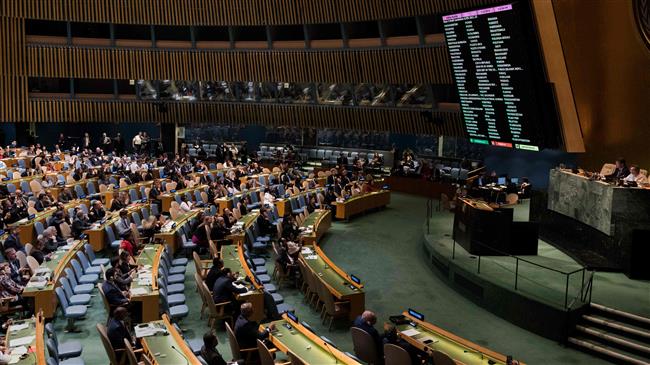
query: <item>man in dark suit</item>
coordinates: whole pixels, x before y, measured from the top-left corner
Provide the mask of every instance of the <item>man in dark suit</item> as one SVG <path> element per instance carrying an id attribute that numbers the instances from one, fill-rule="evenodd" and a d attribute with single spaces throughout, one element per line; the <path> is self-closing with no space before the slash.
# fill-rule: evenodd
<path id="1" fill-rule="evenodd" d="M 348 159 L 342 151 L 337 159 L 337 165 L 341 168 L 342 168 L 348 165 Z"/>
<path id="2" fill-rule="evenodd" d="M 124 349 L 125 347 L 124 340 L 126 339 L 129 343 L 134 344 L 133 339 L 131 335 L 125 322 L 128 315 L 128 310 L 124 307 L 120 306 L 115 309 L 112 317 L 109 321 L 107 327 L 107 334 L 108 338 L 112 345 L 115 350 Z"/>
<path id="3" fill-rule="evenodd" d="M 92 206 L 90 209 L 88 214 L 90 222 L 93 223 L 99 221 L 105 217 L 106 213 L 102 203 L 98 200 L 94 201 Z"/>
<path id="4" fill-rule="evenodd" d="M 361 329 L 368 333 L 372 338 L 374 343 L 375 343 L 379 358 L 382 358 L 383 354 L 383 342 L 382 337 L 379 333 L 374 326 L 376 324 L 377 320 L 375 313 L 371 311 L 366 310 L 359 316 L 353 321 L 353 326 Z"/>
<path id="5" fill-rule="evenodd" d="M 126 292 L 123 292 L 115 281 L 115 268 L 109 268 L 106 272 L 106 280 L 102 284 L 102 288 L 105 297 L 110 307 L 114 308 L 122 306 L 128 306 L 130 302 Z"/>
<path id="6" fill-rule="evenodd" d="M 269 333 L 275 329 L 275 325 L 273 323 L 262 331 L 259 330 L 260 326 L 257 322 L 249 319 L 253 313 L 253 308 L 251 303 L 246 302 L 241 305 L 241 313 L 237 319 L 235 324 L 234 333 L 240 348 L 242 349 L 249 348 L 255 348 L 257 345 L 257 340 L 265 340 L 269 337 Z"/>
<path id="7" fill-rule="evenodd" d="M 223 261 L 219 258 L 214 258 L 212 266 L 209 270 L 207 274 L 205 279 L 205 283 L 208 288 L 213 288 L 216 281 L 219 277 L 223 275 L 222 268 L 223 270 Z"/>
<path id="8" fill-rule="evenodd" d="M 78 210 L 76 214 L 76 218 L 74 220 L 72 224 L 71 230 L 73 237 L 78 239 L 85 230 L 92 228 L 88 220 L 83 211 Z"/>
<path id="9" fill-rule="evenodd" d="M 222 271 L 222 275 L 217 278 L 213 286 L 213 299 L 215 303 L 232 302 L 235 298 L 235 293 L 244 293 L 248 290 L 245 288 L 238 288 L 234 286 L 235 276 L 233 272 L 228 268 L 224 268 Z"/>
<path id="10" fill-rule="evenodd" d="M 218 341 L 217 337 L 211 332 L 207 332 L 203 337 L 204 344 L 201 349 L 200 355 L 205 361 L 209 365 L 225 365 L 227 364 L 217 349 Z"/>
<path id="11" fill-rule="evenodd" d="M 630 172 L 627 166 L 626 161 L 624 158 L 618 158 L 615 163 L 616 167 L 613 173 L 605 177 L 609 180 L 618 180 L 623 179 L 628 176 Z"/>
<path id="12" fill-rule="evenodd" d="M 15 227 L 11 228 L 10 233 L 5 241 L 4 240 L 3 246 L 4 250 L 11 248 L 15 249 L 17 251 L 21 251 L 25 252 L 25 247 L 21 244 L 19 234 L 19 230 L 20 230 L 19 226 L 13 226 Z"/>

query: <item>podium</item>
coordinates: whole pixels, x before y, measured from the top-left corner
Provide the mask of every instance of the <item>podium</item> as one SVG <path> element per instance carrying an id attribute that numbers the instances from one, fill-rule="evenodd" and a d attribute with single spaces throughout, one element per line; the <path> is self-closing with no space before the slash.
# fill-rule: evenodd
<path id="1" fill-rule="evenodd" d="M 453 230 L 453 239 L 471 254 L 486 256 L 511 255 L 537 255 L 538 243 L 538 224 L 533 222 L 513 222 L 513 208 L 494 208 L 481 200 L 465 198 L 460 198 L 456 207 Z"/>

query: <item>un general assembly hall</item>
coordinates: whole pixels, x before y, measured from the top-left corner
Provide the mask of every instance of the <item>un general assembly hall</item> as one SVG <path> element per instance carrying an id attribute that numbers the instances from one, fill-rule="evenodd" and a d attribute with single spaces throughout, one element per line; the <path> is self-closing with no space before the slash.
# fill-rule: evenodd
<path id="1" fill-rule="evenodd" d="M 0 0 L 0 365 L 429 365 L 650 364 L 650 0 Z"/>

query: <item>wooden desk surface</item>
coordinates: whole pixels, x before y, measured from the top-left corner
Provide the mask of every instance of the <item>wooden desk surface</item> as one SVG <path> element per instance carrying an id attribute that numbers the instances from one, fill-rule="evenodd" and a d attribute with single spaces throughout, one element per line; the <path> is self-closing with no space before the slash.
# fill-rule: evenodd
<path id="1" fill-rule="evenodd" d="M 201 365 L 201 363 L 191 350 L 180 334 L 171 323 L 167 315 L 163 313 L 162 320 L 149 321 L 158 327 L 163 328 L 167 331 L 167 335 L 159 335 L 144 337 L 140 339 L 144 350 L 155 363 L 159 365 L 176 365 L 180 364 L 195 365 Z"/>
<path id="2" fill-rule="evenodd" d="M 43 316 L 47 319 L 53 318 L 57 307 L 57 299 L 54 291 L 59 285 L 59 279 L 64 273 L 64 269 L 70 266 L 70 262 L 72 258 L 76 258 L 76 253 L 83 250 L 85 241 L 77 240 L 70 249 L 66 250 L 59 249 L 55 252 L 49 261 L 45 261 L 38 267 L 48 269 L 52 272 L 47 285 L 41 289 L 30 285 L 36 280 L 33 276 L 23 291 L 23 297 L 29 298 L 33 298 L 34 302 L 35 311 L 42 311 Z"/>
<path id="3" fill-rule="evenodd" d="M 15 364 L 22 365 L 46 365 L 46 357 L 45 353 L 46 349 L 44 341 L 44 319 L 41 315 L 37 317 L 14 321 L 14 324 L 8 328 L 5 340 L 5 346 L 10 349 L 12 340 L 14 340 L 30 336 L 34 336 L 34 339 L 25 347 L 28 347 L 28 356 L 23 359 L 19 359 Z M 16 331 L 12 331 L 12 327 L 21 324 L 27 324 L 29 327 Z"/>
<path id="4" fill-rule="evenodd" d="M 323 252 L 317 244 L 313 246 L 305 246 L 301 251 L 300 258 L 306 265 L 307 269 L 311 270 L 315 275 L 328 289 L 333 296 L 340 300 L 349 300 L 351 303 L 349 318 L 353 320 L 365 310 L 365 294 L 362 284 L 358 284 L 351 280 L 350 276 L 344 271 L 332 262 Z"/>
<path id="5" fill-rule="evenodd" d="M 97 252 L 103 250 L 105 246 L 105 227 L 112 225 L 119 220 L 119 212 L 111 212 L 107 211 L 107 217 L 106 221 L 102 224 L 93 224 L 93 227 L 84 231 L 84 233 L 88 236 L 88 240 L 92 247 L 94 252 Z M 138 212 L 138 214 L 143 207 L 149 209 L 149 203 L 137 203 L 129 205 L 126 209 L 130 214 L 134 212 Z"/>
<path id="6" fill-rule="evenodd" d="M 151 271 L 150 276 L 151 284 L 141 284 L 137 277 L 131 282 L 130 291 L 143 289 L 147 292 L 143 294 L 131 294 L 131 300 L 141 302 L 142 304 L 142 322 L 148 322 L 159 319 L 159 296 L 157 280 L 158 276 L 158 270 L 164 246 L 160 245 L 148 245 L 140 252 L 135 262 L 139 266 L 149 267 Z"/>
<path id="7" fill-rule="evenodd" d="M 286 353 L 290 352 L 307 364 L 332 364 L 336 363 L 352 365 L 361 364 L 331 345 L 324 345 L 325 341 L 299 323 L 294 322 L 284 313 L 283 319 L 272 322 L 277 328 L 270 334 L 269 339 L 281 352 Z M 289 325 L 291 329 L 284 326 Z"/>
<path id="8" fill-rule="evenodd" d="M 300 234 L 300 238 L 305 245 L 311 245 L 319 242 L 322 237 L 330 227 L 332 218 L 331 210 L 327 209 L 317 209 L 307 217 L 301 226 L 301 229 L 311 229 L 307 234 L 304 230 Z"/>
<path id="9" fill-rule="evenodd" d="M 445 353 L 453 359 L 458 365 L 499 364 L 506 365 L 506 356 L 483 347 L 427 322 L 421 321 L 405 312 L 402 314 L 417 325 L 414 327 L 408 324 L 398 325 L 397 328 L 399 336 L 414 346 L 423 351 L 428 350 L 437 350 Z M 415 329 L 419 333 L 412 336 L 405 335 L 404 331 Z M 434 341 L 426 345 L 422 342 L 428 340 Z M 522 361 L 520 364 L 525 365 Z"/>
<path id="10" fill-rule="evenodd" d="M 386 190 L 382 190 L 380 191 L 356 195 L 343 202 L 336 202 L 332 203 L 336 206 L 336 219 L 349 219 L 350 217 L 367 211 L 373 209 L 388 205 L 390 202 L 390 191 Z"/>
<path id="11" fill-rule="evenodd" d="M 263 293 L 260 285 L 257 284 L 247 264 L 244 259 L 243 250 L 240 244 L 233 244 L 231 245 L 225 245 L 221 247 L 221 257 L 224 263 L 224 267 L 228 268 L 233 272 L 238 272 L 241 277 L 248 277 L 252 284 L 248 285 L 249 291 L 246 293 L 237 295 L 236 299 L 241 302 L 250 302 L 253 306 L 253 311 L 252 320 L 259 321 L 265 318 L 264 307 L 264 302 Z"/>

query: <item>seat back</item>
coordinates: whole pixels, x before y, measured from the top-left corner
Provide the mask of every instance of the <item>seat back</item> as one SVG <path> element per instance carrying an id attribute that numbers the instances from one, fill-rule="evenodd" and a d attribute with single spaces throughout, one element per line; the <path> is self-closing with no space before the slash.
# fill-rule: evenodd
<path id="1" fill-rule="evenodd" d="M 100 323 L 99 322 L 96 326 L 99 333 L 102 344 L 109 358 L 110 363 L 113 365 L 117 365 L 120 363 L 117 359 L 115 351 L 109 339 L 108 338 L 106 326 Z"/>
<path id="2" fill-rule="evenodd" d="M 137 192 L 134 188 L 130 188 L 132 189 L 129 189 L 129 197 L 132 202 L 139 200 L 137 193 Z"/>
<path id="3" fill-rule="evenodd" d="M 82 187 L 78 184 L 74 186 L 74 190 L 76 195 L 76 197 L 80 199 L 85 197 L 85 194 Z"/>
<path id="4" fill-rule="evenodd" d="M 61 277 L 59 281 L 64 290 L 65 293 L 68 299 L 74 295 L 74 292 L 70 284 L 69 280 L 65 277 Z"/>
<path id="5" fill-rule="evenodd" d="M 359 328 L 355 327 L 350 327 L 355 355 L 365 362 L 373 364 L 379 364 L 378 352 L 375 343 L 370 335 L 365 331 Z M 435 361 L 434 363 L 438 365 Z"/>
<path id="6" fill-rule="evenodd" d="M 67 239 L 72 237 L 71 227 L 70 226 L 67 222 L 61 222 L 59 226 L 62 236 L 62 238 Z"/>
<path id="7" fill-rule="evenodd" d="M 57 359 L 59 358 L 59 356 L 56 343 L 51 339 L 47 339 L 46 344 L 50 357 Z"/>
<path id="8" fill-rule="evenodd" d="M 411 358 L 409 354 L 406 350 L 399 346 L 392 344 L 384 344 L 384 347 L 385 365 L 396 365 L 411 364 Z"/>
<path id="9" fill-rule="evenodd" d="M 37 221 L 37 222 L 34 223 L 34 228 L 37 234 L 37 235 L 41 235 L 43 233 L 44 229 L 44 227 L 42 223 Z"/>
<path id="10" fill-rule="evenodd" d="M 240 352 L 240 348 L 235 335 L 229 324 L 226 321 L 225 325 L 228 336 L 232 357 L 236 360 L 242 360 L 242 357 Z"/>
<path id="11" fill-rule="evenodd" d="M 18 260 L 19 260 L 20 266 L 21 268 L 26 267 L 27 267 L 27 262 L 25 253 L 21 251 L 16 251 L 16 255 Z"/>
<path id="12" fill-rule="evenodd" d="M 82 268 L 80 264 L 76 259 L 72 259 L 71 262 L 72 267 L 76 277 L 77 277 L 77 279 L 81 278 L 81 277 L 84 273 Z"/>
<path id="13" fill-rule="evenodd" d="M 39 266 L 40 266 L 38 262 L 35 258 L 31 256 L 27 256 L 26 259 L 28 266 L 29 267 L 32 274 L 33 276 L 39 268 Z"/>
<path id="14" fill-rule="evenodd" d="M 74 273 L 72 269 L 70 268 L 65 268 L 64 271 L 66 276 L 70 282 L 73 288 L 77 286 L 78 284 Z"/>
<path id="15" fill-rule="evenodd" d="M 86 187 L 87 190 L 90 195 L 93 195 L 97 193 L 95 186 L 93 182 L 87 182 Z"/>
<path id="16" fill-rule="evenodd" d="M 127 357 L 129 365 L 139 365 L 138 362 L 136 355 L 130 342 L 126 339 L 127 338 L 123 339 L 125 346 L 125 350 Z"/>
<path id="17" fill-rule="evenodd" d="M 26 243 L 25 246 L 25 254 L 28 255 L 30 254 L 32 249 L 33 249 L 33 245 L 30 243 Z"/>
<path id="18" fill-rule="evenodd" d="M 258 339 L 257 342 L 257 347 L 260 357 L 260 361 L 261 365 L 274 365 L 275 363 L 273 357 L 271 353 L 264 343 Z"/>
<path id="19" fill-rule="evenodd" d="M 107 313 L 112 313 L 110 304 L 107 299 L 104 292 L 101 284 L 97 284 L 97 287 L 101 297 Z"/>
<path id="20" fill-rule="evenodd" d="M 606 163 L 602 166 L 600 173 L 601 176 L 604 176 L 613 174 L 616 168 L 616 164 Z"/>
<path id="21" fill-rule="evenodd" d="M 91 245 L 87 243 L 85 244 L 84 245 L 84 251 L 91 262 L 95 260 L 96 258 L 96 256 Z"/>
<path id="22" fill-rule="evenodd" d="M 86 269 L 91 266 L 90 263 L 87 258 L 83 252 L 84 251 L 78 251 L 77 250 L 76 255 L 80 262 L 83 269 Z"/>
<path id="23" fill-rule="evenodd" d="M 67 308 L 69 304 L 66 296 L 64 290 L 60 287 L 55 288 L 55 292 L 61 306 L 62 310 L 64 313 Z"/>
<path id="24" fill-rule="evenodd" d="M 432 352 L 432 356 L 434 364 L 439 365 L 454 365 L 456 364 L 454 360 L 445 353 L 437 350 L 433 350 Z"/>

